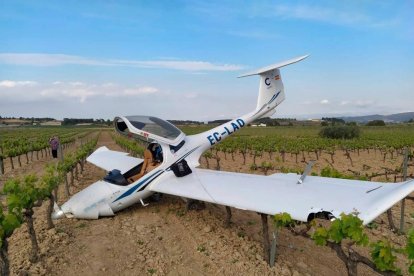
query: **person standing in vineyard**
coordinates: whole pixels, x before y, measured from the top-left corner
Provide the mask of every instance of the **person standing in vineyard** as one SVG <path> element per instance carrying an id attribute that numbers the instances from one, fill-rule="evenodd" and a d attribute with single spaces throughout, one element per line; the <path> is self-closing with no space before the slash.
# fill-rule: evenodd
<path id="1" fill-rule="evenodd" d="M 52 150 L 52 154 L 53 158 L 57 158 L 57 153 L 59 146 L 59 140 L 57 136 L 53 136 L 53 137 L 49 139 L 49 143 Z"/>

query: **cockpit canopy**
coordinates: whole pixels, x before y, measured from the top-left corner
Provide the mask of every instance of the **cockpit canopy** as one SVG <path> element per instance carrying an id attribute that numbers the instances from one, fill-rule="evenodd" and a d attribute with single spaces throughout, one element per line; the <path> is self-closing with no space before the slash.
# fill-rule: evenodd
<path id="1" fill-rule="evenodd" d="M 158 141 L 166 143 L 170 145 L 175 145 L 179 143 L 186 135 L 179 129 L 169 122 L 156 117 L 148 116 L 142 116 L 138 115 L 136 116 L 126 116 L 116 117 L 114 120 L 116 130 L 121 134 L 126 136 L 140 139 L 144 139 L 148 141 Z"/>

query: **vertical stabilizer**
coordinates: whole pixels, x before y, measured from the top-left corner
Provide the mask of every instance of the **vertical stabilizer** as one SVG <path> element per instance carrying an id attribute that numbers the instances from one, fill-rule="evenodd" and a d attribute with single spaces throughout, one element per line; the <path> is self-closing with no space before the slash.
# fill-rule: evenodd
<path id="1" fill-rule="evenodd" d="M 270 104 L 274 105 L 275 107 L 281 103 L 285 98 L 284 88 L 281 76 L 279 69 L 275 69 L 259 74 L 260 76 L 259 92 L 256 109 L 257 111 L 264 107 L 265 105 Z M 273 109 L 263 116 L 270 116 L 276 111 Z"/>
<path id="2" fill-rule="evenodd" d="M 307 55 L 299 57 L 283 62 L 271 65 L 240 76 L 241 77 L 256 75 L 260 75 L 259 91 L 256 109 L 257 112 L 264 112 L 260 117 L 267 117 L 272 115 L 275 111 L 275 107 L 277 107 L 285 98 L 284 88 L 281 75 L 279 68 L 298 62 L 309 56 Z M 266 112 L 263 110 L 269 110 Z"/>

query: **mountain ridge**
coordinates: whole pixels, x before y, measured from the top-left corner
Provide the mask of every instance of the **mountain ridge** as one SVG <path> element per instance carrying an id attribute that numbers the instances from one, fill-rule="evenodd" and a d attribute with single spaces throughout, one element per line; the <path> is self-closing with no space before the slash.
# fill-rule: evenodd
<path id="1" fill-rule="evenodd" d="M 356 122 L 365 123 L 369 121 L 376 120 L 382 120 L 387 123 L 395 123 L 406 122 L 410 120 L 410 119 L 414 119 L 414 112 L 405 112 L 401 113 L 397 113 L 388 115 L 383 115 L 377 114 L 361 116 L 352 116 L 336 117 L 342 119 L 347 122 L 353 121 Z"/>

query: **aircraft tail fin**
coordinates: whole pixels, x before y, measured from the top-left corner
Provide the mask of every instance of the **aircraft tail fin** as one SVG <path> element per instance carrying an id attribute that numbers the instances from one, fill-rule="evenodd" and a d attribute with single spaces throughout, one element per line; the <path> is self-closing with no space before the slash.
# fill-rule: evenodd
<path id="1" fill-rule="evenodd" d="M 260 76 L 259 92 L 256 109 L 257 112 L 264 112 L 260 117 L 268 117 L 275 113 L 275 107 L 279 105 L 285 98 L 284 88 L 279 68 L 298 62 L 308 57 L 310 55 L 307 55 L 264 67 L 240 76 L 238 78 L 256 75 Z M 268 109 L 268 113 L 263 111 Z"/>

